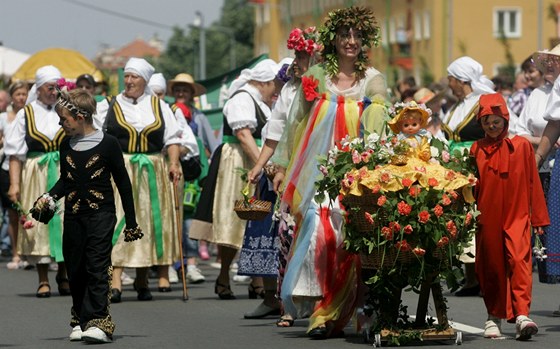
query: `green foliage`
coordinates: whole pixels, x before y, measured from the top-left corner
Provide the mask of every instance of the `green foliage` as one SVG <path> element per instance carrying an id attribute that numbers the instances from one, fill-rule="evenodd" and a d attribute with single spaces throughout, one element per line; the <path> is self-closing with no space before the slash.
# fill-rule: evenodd
<path id="1" fill-rule="evenodd" d="M 207 78 L 220 75 L 230 70 L 231 39 L 233 34 L 236 65 L 238 66 L 251 60 L 254 54 L 253 50 L 254 42 L 253 38 L 254 28 L 254 8 L 247 5 L 247 0 L 225 0 L 221 17 L 217 23 L 205 24 L 206 56 Z M 179 73 L 186 72 L 194 76 L 195 80 L 199 80 L 200 29 L 193 27 L 186 29 L 176 27 L 162 55 L 156 65 L 156 69 L 162 72 L 166 78 L 170 79 Z"/>

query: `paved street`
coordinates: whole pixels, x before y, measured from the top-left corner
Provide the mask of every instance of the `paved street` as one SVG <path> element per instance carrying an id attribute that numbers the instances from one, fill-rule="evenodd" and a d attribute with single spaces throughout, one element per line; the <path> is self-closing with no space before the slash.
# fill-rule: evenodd
<path id="1" fill-rule="evenodd" d="M 174 291 L 166 294 L 154 292 L 154 300 L 150 302 L 138 302 L 131 286 L 126 286 L 123 295 L 123 303 L 112 305 L 111 312 L 117 325 L 114 343 L 107 345 L 112 348 L 184 348 L 197 349 L 208 348 L 247 349 L 258 348 L 275 349 L 298 348 L 356 348 L 367 347 L 361 336 L 352 330 L 352 323 L 345 331 L 347 337 L 314 342 L 305 336 L 307 322 L 299 319 L 292 328 L 276 328 L 273 317 L 262 320 L 245 320 L 242 315 L 257 305 L 259 301 L 247 299 L 247 285 L 233 284 L 233 290 L 239 299 L 230 301 L 220 300 L 213 294 L 213 284 L 218 271 L 203 263 L 200 267 L 207 278 L 206 283 L 189 287 L 190 300 L 183 302 L 180 284 L 174 285 Z M 2 257 L 0 271 L 0 348 L 75 348 L 86 344 L 67 341 L 67 336 L 71 330 L 68 324 L 71 298 L 58 296 L 53 271 L 50 276 L 54 295 L 48 299 L 35 298 L 37 280 L 36 271 L 8 271 L 5 266 L 7 259 Z M 560 303 L 560 285 L 543 285 L 535 282 L 533 296 L 532 317 L 539 325 L 540 331 L 531 343 L 524 343 L 513 340 L 485 340 L 480 334 L 485 318 L 484 306 L 481 297 L 457 298 L 446 294 L 449 308 L 448 314 L 455 327 L 463 332 L 463 346 L 475 348 L 555 348 L 560 340 L 560 318 L 551 317 L 551 313 Z M 416 308 L 416 295 L 406 293 L 404 298 L 409 307 L 409 313 L 413 315 Z M 438 342 L 426 341 L 421 346 L 428 347 L 442 347 L 456 344 L 452 341 Z M 503 330 L 507 335 L 514 336 L 514 325 L 504 323 Z M 435 313 L 432 306 L 429 313 Z"/>

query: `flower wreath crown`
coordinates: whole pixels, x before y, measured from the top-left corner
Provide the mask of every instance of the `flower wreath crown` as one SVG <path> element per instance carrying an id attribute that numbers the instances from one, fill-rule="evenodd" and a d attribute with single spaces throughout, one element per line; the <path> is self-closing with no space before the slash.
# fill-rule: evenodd
<path id="1" fill-rule="evenodd" d="M 311 55 L 315 52 L 319 51 L 322 47 L 317 43 L 318 39 L 318 35 L 315 27 L 309 27 L 304 30 L 298 28 L 294 28 L 290 33 L 289 37 L 287 41 L 287 48 L 291 50 L 300 51 L 304 51 Z"/>

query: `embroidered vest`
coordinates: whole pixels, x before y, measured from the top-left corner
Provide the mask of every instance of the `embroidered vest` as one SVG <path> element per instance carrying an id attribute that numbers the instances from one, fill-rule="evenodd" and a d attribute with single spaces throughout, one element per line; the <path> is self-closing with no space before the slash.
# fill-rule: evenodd
<path id="1" fill-rule="evenodd" d="M 447 120 L 441 124 L 442 131 L 444 132 L 447 139 L 451 141 L 460 142 L 474 141 L 479 139 L 484 138 L 485 134 L 482 128 L 477 120 L 477 116 L 479 108 L 479 103 L 477 102 L 472 108 L 467 115 L 457 126 L 455 130 L 450 129 L 447 124 L 453 115 L 455 108 L 454 106 Z"/>
<path id="2" fill-rule="evenodd" d="M 153 123 L 147 126 L 139 132 L 126 121 L 122 109 L 116 99 L 116 97 L 108 97 L 109 107 L 104 125 L 104 131 L 112 135 L 117 138 L 123 151 L 127 153 L 151 153 L 160 152 L 164 146 L 164 137 L 165 125 L 161 109 L 160 100 L 155 96 L 151 96 L 151 102 L 152 108 L 155 119 Z"/>
<path id="3" fill-rule="evenodd" d="M 266 117 L 264 113 L 261 109 L 258 104 L 254 99 L 252 95 L 248 92 L 243 90 L 237 90 L 230 98 L 230 99 L 239 93 L 246 93 L 250 96 L 254 103 L 257 122 L 257 126 L 255 131 L 252 136 L 256 139 L 261 139 L 261 133 L 262 129 L 267 122 Z M 224 114 L 223 125 L 223 135 L 228 136 L 234 136 L 233 130 L 231 128 L 228 123 L 225 115 Z"/>
<path id="4" fill-rule="evenodd" d="M 64 130 L 60 128 L 53 139 L 51 140 L 45 135 L 37 130 L 35 122 L 35 117 L 33 108 L 31 104 L 29 104 L 24 107 L 26 132 L 25 141 L 28 148 L 28 152 L 47 152 L 58 151 L 61 142 L 65 135 Z"/>

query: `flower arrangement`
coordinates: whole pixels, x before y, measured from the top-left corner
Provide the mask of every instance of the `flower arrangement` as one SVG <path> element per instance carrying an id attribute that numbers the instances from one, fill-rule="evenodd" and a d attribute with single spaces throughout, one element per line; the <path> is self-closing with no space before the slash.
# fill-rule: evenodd
<path id="1" fill-rule="evenodd" d="M 320 51 L 321 47 L 317 42 L 318 38 L 317 34 L 316 27 L 309 27 L 304 30 L 299 28 L 295 28 L 290 32 L 289 37 L 287 43 L 287 48 L 291 50 L 300 51 L 304 51 L 311 55 L 315 52 Z"/>
<path id="2" fill-rule="evenodd" d="M 55 199 L 48 193 L 44 193 L 36 200 L 34 204 L 29 213 L 31 214 L 34 219 L 42 223 L 47 224 L 54 216 L 58 211 L 58 207 Z"/>
<path id="3" fill-rule="evenodd" d="M 386 135 L 365 134 L 363 138 L 342 139 L 339 146 L 331 149 L 327 156 L 319 159 L 319 169 L 322 175 L 316 182 L 317 189 L 316 202 L 324 202 L 326 196 L 332 199 L 338 198 L 346 211 L 345 246 L 347 250 L 360 254 L 364 265 L 373 259 L 373 272 L 366 282 L 370 287 L 370 293 L 376 299 L 390 299 L 396 295 L 396 290 L 408 286 L 418 293 L 422 282 L 428 278 L 444 279 L 451 290 L 458 288 L 457 279 L 463 274 L 457 258 L 471 239 L 475 230 L 477 212 L 475 208 L 472 188 L 476 182 L 474 167 L 468 155 L 468 150 L 450 152 L 446 142 L 435 138 L 425 139 L 428 149 L 426 157 L 424 151 L 420 152 L 417 145 L 386 130 Z M 390 110 L 393 116 L 399 113 L 407 104 L 397 104 Z M 395 160 L 396 155 L 405 156 L 405 163 Z M 383 305 L 378 303 L 374 307 L 376 311 L 382 309 Z"/>
<path id="4" fill-rule="evenodd" d="M 35 225 L 33 221 L 28 217 L 29 213 L 24 210 L 20 202 L 16 202 L 12 204 L 12 205 L 14 209 L 17 213 L 19 218 L 19 223 L 22 225 L 23 229 L 27 230 L 33 228 Z"/>
<path id="5" fill-rule="evenodd" d="M 75 89 L 78 86 L 73 82 L 65 80 L 67 79 L 61 78 L 57 80 L 57 86 L 59 90 L 68 91 Z"/>

